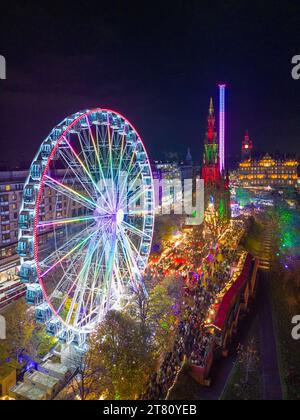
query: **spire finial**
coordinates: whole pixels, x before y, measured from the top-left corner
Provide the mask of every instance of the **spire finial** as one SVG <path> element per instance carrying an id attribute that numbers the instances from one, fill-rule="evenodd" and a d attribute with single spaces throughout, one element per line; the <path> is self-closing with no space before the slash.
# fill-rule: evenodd
<path id="1" fill-rule="evenodd" d="M 213 115 L 214 114 L 214 110 L 213 99 L 211 96 L 210 100 L 209 113 L 211 115 Z"/>

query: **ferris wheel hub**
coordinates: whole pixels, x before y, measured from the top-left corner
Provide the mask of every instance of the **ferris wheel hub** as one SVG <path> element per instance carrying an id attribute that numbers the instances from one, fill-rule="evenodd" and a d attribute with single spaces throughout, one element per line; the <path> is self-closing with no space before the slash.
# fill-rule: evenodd
<path id="1" fill-rule="evenodd" d="M 117 213 L 116 218 L 117 225 L 121 225 L 123 223 L 125 214 L 124 213 L 123 209 L 119 209 Z"/>

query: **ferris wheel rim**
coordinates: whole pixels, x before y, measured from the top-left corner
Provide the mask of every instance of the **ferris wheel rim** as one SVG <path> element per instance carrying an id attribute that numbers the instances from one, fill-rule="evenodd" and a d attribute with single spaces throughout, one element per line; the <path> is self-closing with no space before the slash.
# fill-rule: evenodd
<path id="1" fill-rule="evenodd" d="M 41 275 L 41 268 L 39 258 L 38 228 L 39 222 L 39 211 L 42 198 L 42 192 L 45 186 L 45 181 L 46 175 L 49 169 L 54 156 L 63 140 L 73 127 L 84 118 L 96 113 L 111 113 L 120 117 L 134 130 L 138 140 L 141 144 L 147 160 L 151 178 L 151 187 L 153 190 L 153 175 L 148 154 L 141 136 L 133 124 L 119 112 L 111 109 L 99 107 L 101 108 L 96 108 L 75 114 L 67 118 L 71 118 L 78 115 L 66 128 L 62 133 L 56 143 L 47 160 L 47 162 L 43 171 L 37 194 L 34 216 L 33 236 L 34 238 L 34 259 L 36 264 L 38 279 L 43 292 L 44 297 L 52 312 L 64 325 L 64 327 L 78 333 L 87 333 L 91 331 L 84 331 L 68 324 L 65 322 L 54 307 L 48 294 L 45 288 L 44 282 Z M 66 120 L 63 120 L 62 124 Z M 151 242 L 152 244 L 152 237 Z"/>

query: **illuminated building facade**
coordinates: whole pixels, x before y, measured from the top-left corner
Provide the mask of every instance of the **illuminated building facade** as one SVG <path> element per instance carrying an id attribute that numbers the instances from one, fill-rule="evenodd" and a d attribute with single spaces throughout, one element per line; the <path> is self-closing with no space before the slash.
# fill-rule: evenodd
<path id="1" fill-rule="evenodd" d="M 19 216 L 22 199 L 24 183 L 28 175 L 28 171 L 6 171 L 0 173 L 0 266 L 1 266 L 17 259 L 16 249 L 18 241 L 19 225 Z M 54 189 L 46 188 L 44 193 L 43 200 L 41 207 L 41 217 L 48 221 L 51 217 L 54 221 L 61 218 L 80 216 L 81 212 L 80 205 L 74 201 L 71 206 L 68 206 L 68 200 L 66 196 L 57 197 L 54 193 Z M 40 236 L 40 244 L 46 243 L 49 238 L 46 228 Z M 64 177 L 64 171 L 58 170 L 56 175 L 58 179 Z"/>
<path id="2" fill-rule="evenodd" d="M 277 160 L 274 159 L 268 154 L 258 161 L 250 158 L 240 163 L 239 166 L 238 176 L 240 184 L 244 187 L 295 187 L 297 184 L 298 176 L 297 171 L 299 163 L 295 159 Z"/>
<path id="3" fill-rule="evenodd" d="M 170 207 L 173 212 L 175 203 L 180 207 L 180 203 L 183 203 L 184 191 L 184 184 L 185 180 L 195 180 L 200 178 L 199 174 L 200 172 L 200 166 L 192 163 L 192 157 L 190 160 L 182 163 L 159 162 L 157 161 L 152 163 L 152 171 L 155 185 L 158 190 L 156 197 L 156 215 L 161 215 L 163 205 L 167 208 Z"/>
<path id="4" fill-rule="evenodd" d="M 251 139 L 250 138 L 248 131 L 247 130 L 244 139 L 242 143 L 242 160 L 245 160 L 250 158 L 252 154 L 253 148 L 253 144 Z"/>
<path id="5" fill-rule="evenodd" d="M 14 172 L 0 172 L 0 222 L 1 220 L 0 229 L 0 261 L 9 257 L 16 255 L 16 249 L 18 238 L 18 226 L 19 210 L 21 205 L 24 181 L 27 175 L 26 171 L 18 171 Z"/>

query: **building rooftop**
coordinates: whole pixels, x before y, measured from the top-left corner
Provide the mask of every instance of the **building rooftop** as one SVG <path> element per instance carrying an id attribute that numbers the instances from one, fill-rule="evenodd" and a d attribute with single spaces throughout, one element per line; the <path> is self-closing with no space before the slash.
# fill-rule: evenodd
<path id="1" fill-rule="evenodd" d="M 59 363 L 55 363 L 50 360 L 47 360 L 42 366 L 42 368 L 50 373 L 55 375 L 56 374 L 60 377 L 64 377 L 69 373 L 69 369 L 65 366 Z"/>
<path id="2" fill-rule="evenodd" d="M 26 178 L 28 175 L 28 171 L 0 171 L 0 183 L 13 182 L 24 182 Z"/>
<path id="3" fill-rule="evenodd" d="M 50 390 L 51 390 L 59 383 L 58 379 L 38 371 L 32 371 L 26 372 L 24 379 L 26 384 L 28 382 L 37 386 L 41 386 Z"/>
<path id="4" fill-rule="evenodd" d="M 25 383 L 20 383 L 11 389 L 12 393 L 18 397 L 20 397 L 27 400 L 44 400 L 46 396 L 45 397 L 45 392 L 37 387 L 31 384 Z"/>
<path id="5" fill-rule="evenodd" d="M 0 381 L 4 379 L 16 370 L 16 368 L 11 366 L 10 365 L 6 363 L 2 363 L 0 367 Z"/>
<path id="6" fill-rule="evenodd" d="M 243 161 L 238 165 L 241 167 L 249 167 L 253 165 L 263 166 L 265 167 L 269 167 L 277 165 L 281 165 L 290 167 L 294 167 L 299 165 L 299 162 L 295 159 L 288 158 L 286 159 L 276 159 L 272 157 L 268 154 L 266 154 L 266 155 L 259 159 L 257 159 L 249 158 Z"/>

